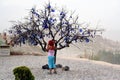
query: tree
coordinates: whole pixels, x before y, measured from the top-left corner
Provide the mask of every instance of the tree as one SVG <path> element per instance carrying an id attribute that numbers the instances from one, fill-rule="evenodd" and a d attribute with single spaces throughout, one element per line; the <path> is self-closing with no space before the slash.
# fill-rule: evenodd
<path id="1" fill-rule="evenodd" d="M 74 12 L 70 13 L 64 9 L 58 10 L 53 7 L 50 3 L 49 3 L 45 5 L 43 9 L 37 10 L 35 8 L 31 8 L 29 17 L 26 18 L 26 22 L 17 22 L 17 24 L 14 24 L 14 25 L 9 32 L 14 35 L 13 39 L 15 44 L 20 44 L 21 46 L 22 42 L 24 45 L 26 42 L 26 41 L 30 43 L 35 46 L 38 45 L 40 45 L 43 51 L 46 51 L 46 48 L 48 40 L 54 40 L 55 42 L 55 48 L 56 46 L 55 55 L 55 62 L 56 60 L 57 49 L 58 50 L 68 47 L 71 43 L 80 41 L 81 42 L 85 41 L 87 42 L 91 41 L 91 39 L 97 34 L 95 33 L 100 31 L 102 30 L 92 29 L 88 29 L 88 27 L 84 26 L 78 22 L 78 16 L 74 16 Z"/>

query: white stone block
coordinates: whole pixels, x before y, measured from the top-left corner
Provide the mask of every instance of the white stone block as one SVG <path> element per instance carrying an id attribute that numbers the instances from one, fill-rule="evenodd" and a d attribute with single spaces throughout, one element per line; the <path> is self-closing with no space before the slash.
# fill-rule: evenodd
<path id="1" fill-rule="evenodd" d="M 0 55 L 10 55 L 10 46 L 0 46 Z"/>

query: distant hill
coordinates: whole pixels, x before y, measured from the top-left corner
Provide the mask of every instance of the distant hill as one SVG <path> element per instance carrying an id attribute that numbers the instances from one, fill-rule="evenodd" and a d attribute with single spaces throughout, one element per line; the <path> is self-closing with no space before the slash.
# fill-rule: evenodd
<path id="1" fill-rule="evenodd" d="M 111 52 L 118 51 L 120 54 L 120 43 L 118 42 L 113 41 L 108 39 L 106 39 L 101 36 L 96 36 L 96 37 L 92 39 L 92 41 L 88 43 L 84 42 L 80 42 L 71 44 L 71 46 L 62 50 L 59 51 L 59 54 L 63 53 L 61 54 L 66 54 L 66 56 L 73 56 L 70 54 L 74 54 L 76 56 L 80 56 L 78 55 L 85 56 L 85 54 L 94 55 L 95 55 L 100 51 L 104 51 L 102 50 L 109 51 L 113 51 Z"/>

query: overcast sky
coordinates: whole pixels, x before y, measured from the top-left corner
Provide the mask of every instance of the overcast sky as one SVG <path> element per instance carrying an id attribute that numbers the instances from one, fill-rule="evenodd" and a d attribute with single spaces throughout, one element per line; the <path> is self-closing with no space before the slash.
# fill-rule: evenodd
<path id="1" fill-rule="evenodd" d="M 120 9 L 120 0 L 0 0 L 0 32 L 6 31 L 5 30 L 10 28 L 12 24 L 8 21 L 15 20 L 21 20 L 26 16 L 28 15 L 28 9 L 30 9 L 34 6 L 38 7 L 39 9 L 46 3 L 50 1 L 52 4 L 58 6 L 60 8 L 66 8 L 66 9 L 71 11 L 75 11 L 76 14 L 79 14 L 79 17 L 80 21 L 84 21 L 91 24 L 92 27 L 96 27 L 97 23 L 98 24 L 98 28 L 104 28 L 105 30 L 102 35 L 103 37 L 111 39 L 116 41 L 120 41 Z"/>

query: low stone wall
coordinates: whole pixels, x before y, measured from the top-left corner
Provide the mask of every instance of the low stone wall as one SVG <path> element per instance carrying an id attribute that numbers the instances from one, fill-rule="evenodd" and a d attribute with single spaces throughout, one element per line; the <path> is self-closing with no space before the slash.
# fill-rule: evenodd
<path id="1" fill-rule="evenodd" d="M 1 45 L 0 48 L 0 55 L 10 55 L 10 46 L 6 45 Z"/>

